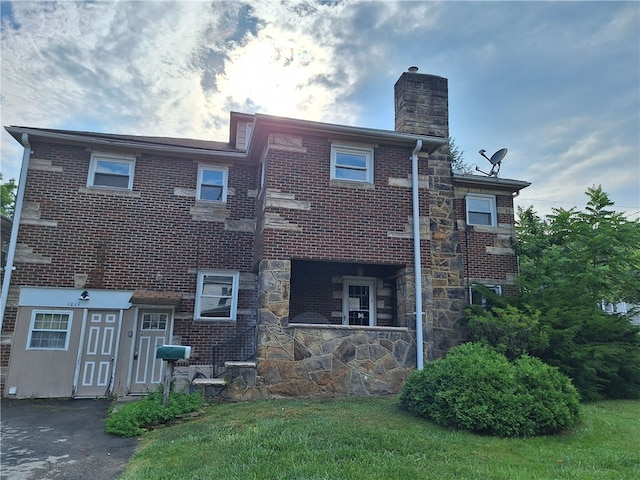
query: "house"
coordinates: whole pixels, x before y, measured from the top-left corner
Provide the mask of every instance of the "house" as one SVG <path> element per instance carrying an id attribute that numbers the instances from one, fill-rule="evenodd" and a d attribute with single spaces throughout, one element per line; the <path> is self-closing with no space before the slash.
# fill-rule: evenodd
<path id="1" fill-rule="evenodd" d="M 615 303 L 609 303 L 601 302 L 601 307 L 604 312 L 611 314 L 620 314 L 629 316 L 630 320 L 633 325 L 640 325 L 640 305 L 638 305 L 622 301 Z"/>
<path id="2" fill-rule="evenodd" d="M 522 181 L 452 173 L 448 150 L 448 79 L 411 70 L 402 74 L 395 86 L 396 129 L 392 131 L 322 123 L 258 114 L 231 113 L 229 142 L 107 134 L 11 126 L 5 129 L 26 148 L 14 227 L 18 229 L 14 254 L 7 260 L 11 287 L 3 290 L 3 395 L 13 397 L 94 397 L 145 393 L 162 381 L 163 363 L 155 358 L 155 347 L 166 343 L 192 346 L 191 359 L 177 363 L 175 371 L 182 385 L 224 374 L 231 382 L 221 395 L 234 399 L 382 394 L 399 392 L 407 375 L 425 362 L 439 357 L 461 340 L 456 325 L 472 296 L 472 284 L 480 282 L 504 293 L 513 290 L 517 261 L 511 245 L 514 234 L 513 196 L 530 184 Z"/>

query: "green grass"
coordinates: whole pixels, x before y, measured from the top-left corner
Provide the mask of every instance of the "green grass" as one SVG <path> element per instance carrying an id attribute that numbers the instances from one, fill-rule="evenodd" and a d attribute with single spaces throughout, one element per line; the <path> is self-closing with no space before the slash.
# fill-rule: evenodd
<path id="1" fill-rule="evenodd" d="M 395 397 L 331 400 L 284 400 L 208 406 L 206 415 L 188 423 L 160 429 L 147 434 L 122 475 L 121 480 L 148 479 L 294 479 L 298 480 L 343 479 L 503 479 L 507 480 L 530 479 L 636 479 L 640 470 L 640 401 L 608 401 L 583 405 L 583 419 L 579 426 L 564 435 L 521 439 L 501 439 L 448 430 L 431 424 L 398 409 Z"/>

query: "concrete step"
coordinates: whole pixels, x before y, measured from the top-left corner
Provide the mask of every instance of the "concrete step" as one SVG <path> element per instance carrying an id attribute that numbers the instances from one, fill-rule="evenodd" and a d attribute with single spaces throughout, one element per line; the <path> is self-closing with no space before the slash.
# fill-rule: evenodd
<path id="1" fill-rule="evenodd" d="M 225 379 L 219 378 L 194 378 L 191 383 L 197 386 L 225 386 L 227 382 Z"/>

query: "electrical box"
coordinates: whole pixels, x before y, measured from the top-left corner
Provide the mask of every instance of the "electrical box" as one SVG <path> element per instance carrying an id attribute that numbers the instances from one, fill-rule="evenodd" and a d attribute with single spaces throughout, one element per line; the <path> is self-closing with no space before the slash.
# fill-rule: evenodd
<path id="1" fill-rule="evenodd" d="M 172 345 L 163 345 L 157 347 L 156 354 L 156 359 L 160 359 L 168 361 L 172 361 L 185 359 L 189 359 L 191 351 L 191 346 Z"/>

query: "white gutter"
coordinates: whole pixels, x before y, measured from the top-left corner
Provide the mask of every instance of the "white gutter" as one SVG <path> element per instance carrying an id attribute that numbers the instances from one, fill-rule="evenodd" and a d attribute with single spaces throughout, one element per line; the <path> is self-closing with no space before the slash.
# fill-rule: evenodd
<path id="1" fill-rule="evenodd" d="M 424 366 L 423 341 L 423 316 L 422 293 L 422 281 L 420 245 L 420 228 L 419 205 L 418 159 L 418 153 L 422 148 L 422 139 L 417 139 L 415 148 L 412 153 L 412 189 L 413 211 L 413 228 L 414 250 L 415 288 L 416 310 L 415 308 L 416 326 L 417 369 L 422 370 Z"/>
<path id="2" fill-rule="evenodd" d="M 15 205 L 9 246 L 0 299 L 0 331 L 1 333 L 5 313 L 12 273 L 14 269 L 14 262 L 18 233 L 22 210 L 27 177 L 31 152 L 31 147 L 29 143 L 29 138 L 27 133 L 23 133 L 21 138 L 24 148 L 22 164 Z"/>

